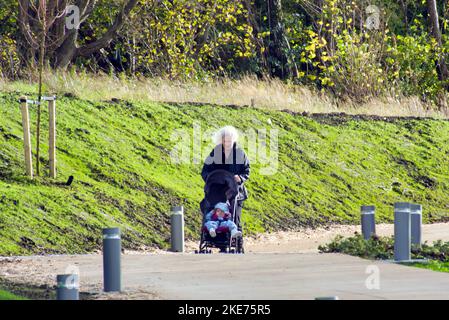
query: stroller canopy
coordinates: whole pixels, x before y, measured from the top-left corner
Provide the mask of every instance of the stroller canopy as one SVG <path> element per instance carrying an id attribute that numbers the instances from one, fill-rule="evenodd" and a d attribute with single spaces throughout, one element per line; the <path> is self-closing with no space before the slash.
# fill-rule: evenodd
<path id="1" fill-rule="evenodd" d="M 201 204 L 201 210 L 204 214 L 206 211 L 211 210 L 216 203 L 234 199 L 239 193 L 238 189 L 238 185 L 234 179 L 234 175 L 228 171 L 224 170 L 215 170 L 208 175 L 204 189 L 205 197 Z"/>

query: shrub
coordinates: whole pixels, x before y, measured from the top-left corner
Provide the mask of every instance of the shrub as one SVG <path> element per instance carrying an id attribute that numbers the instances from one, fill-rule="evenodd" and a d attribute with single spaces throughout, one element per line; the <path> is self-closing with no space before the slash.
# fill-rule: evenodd
<path id="1" fill-rule="evenodd" d="M 394 259 L 394 237 L 382 237 L 374 236 L 366 241 L 361 234 L 356 233 L 353 237 L 345 238 L 338 236 L 331 242 L 318 248 L 321 253 L 342 253 L 369 259 Z M 440 240 L 430 245 L 426 242 L 421 247 L 413 246 L 411 252 L 412 259 L 424 259 L 437 260 L 443 262 L 449 262 L 449 242 L 444 242 Z"/>

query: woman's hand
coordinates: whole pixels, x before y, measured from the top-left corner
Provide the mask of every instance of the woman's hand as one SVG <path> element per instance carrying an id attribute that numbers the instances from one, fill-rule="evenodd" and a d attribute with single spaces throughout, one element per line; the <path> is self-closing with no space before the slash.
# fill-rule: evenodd
<path id="1" fill-rule="evenodd" d="M 234 178 L 235 182 L 240 183 L 241 183 L 241 178 L 237 175 L 235 175 Z"/>

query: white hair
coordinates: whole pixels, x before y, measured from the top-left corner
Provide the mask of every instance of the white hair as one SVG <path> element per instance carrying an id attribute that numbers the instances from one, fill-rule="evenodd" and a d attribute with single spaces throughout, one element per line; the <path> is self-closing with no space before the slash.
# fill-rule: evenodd
<path id="1" fill-rule="evenodd" d="M 222 144 L 222 141 L 225 136 L 230 137 L 232 141 L 233 144 L 237 142 L 238 140 L 238 132 L 236 128 L 232 126 L 226 126 L 220 129 L 215 133 L 213 138 L 216 145 Z"/>

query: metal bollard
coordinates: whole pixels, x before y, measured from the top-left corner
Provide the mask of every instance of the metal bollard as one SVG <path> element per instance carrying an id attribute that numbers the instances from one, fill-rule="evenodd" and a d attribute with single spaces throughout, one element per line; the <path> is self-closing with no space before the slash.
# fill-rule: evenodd
<path id="1" fill-rule="evenodd" d="M 105 292 L 121 292 L 121 237 L 119 228 L 108 228 L 103 230 L 103 267 L 104 289 Z"/>
<path id="2" fill-rule="evenodd" d="M 411 218 L 411 244 L 415 244 L 420 246 L 422 242 L 422 206 L 418 204 L 411 204 L 410 206 Z"/>
<path id="3" fill-rule="evenodd" d="M 172 208 L 171 219 L 171 251 L 176 252 L 184 252 L 184 211 L 183 206 L 177 206 Z"/>
<path id="4" fill-rule="evenodd" d="M 411 224 L 410 203 L 395 203 L 394 206 L 394 261 L 409 261 L 411 258 Z"/>
<path id="5" fill-rule="evenodd" d="M 56 300 L 79 300 L 79 276 L 75 274 L 65 274 L 61 275 L 57 275 L 57 285 Z"/>
<path id="6" fill-rule="evenodd" d="M 315 300 L 339 300 L 339 297 L 337 296 L 330 296 L 326 297 L 316 297 Z"/>
<path id="7" fill-rule="evenodd" d="M 371 238 L 371 236 L 375 234 L 375 206 L 362 206 L 361 209 L 361 220 L 362 234 L 365 240 L 367 240 Z"/>

